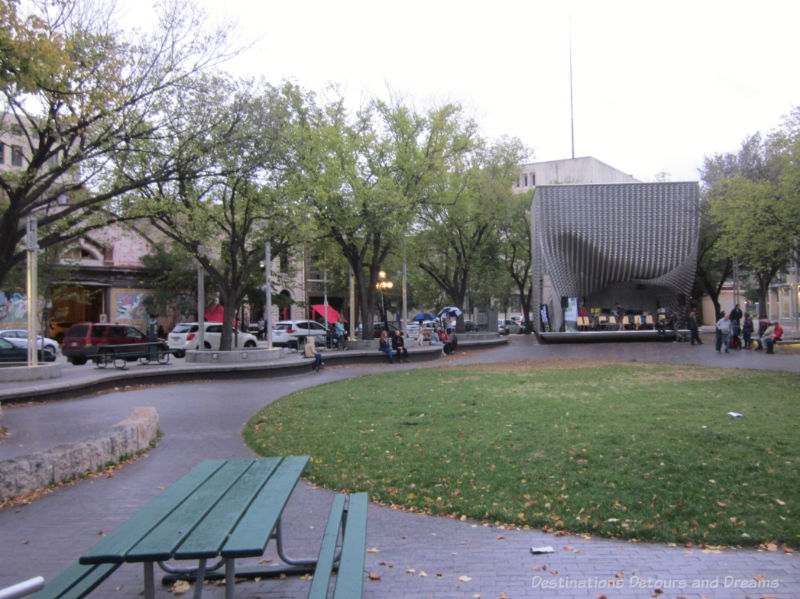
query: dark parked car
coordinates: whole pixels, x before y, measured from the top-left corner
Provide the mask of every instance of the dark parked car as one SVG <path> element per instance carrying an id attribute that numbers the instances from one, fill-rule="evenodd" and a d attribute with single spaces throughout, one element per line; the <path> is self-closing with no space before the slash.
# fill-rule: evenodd
<path id="1" fill-rule="evenodd" d="M 373 324 L 372 338 L 379 338 L 382 332 L 387 326 L 382 322 L 377 322 Z M 399 330 L 396 326 L 391 323 L 388 323 L 388 332 L 390 337 L 395 336 L 395 331 Z"/>
<path id="2" fill-rule="evenodd" d="M 62 352 L 69 362 L 75 365 L 81 365 L 96 356 L 103 353 L 118 353 L 135 351 L 146 352 L 148 340 L 146 335 L 138 329 L 129 325 L 102 323 L 78 323 L 70 327 L 62 342 Z M 125 358 L 135 362 L 136 357 Z M 167 350 L 168 346 L 163 342 L 163 349 Z"/>
<path id="3" fill-rule="evenodd" d="M 465 320 L 464 323 L 465 332 L 478 332 L 478 324 L 473 321 L 469 320 Z"/>
<path id="4" fill-rule="evenodd" d="M 19 346 L 15 345 L 4 338 L 0 338 L 0 362 L 16 362 L 27 363 L 28 351 L 27 347 Z M 48 360 L 51 361 L 55 359 L 55 356 L 46 355 L 40 348 L 38 351 L 38 360 L 43 362 Z"/>

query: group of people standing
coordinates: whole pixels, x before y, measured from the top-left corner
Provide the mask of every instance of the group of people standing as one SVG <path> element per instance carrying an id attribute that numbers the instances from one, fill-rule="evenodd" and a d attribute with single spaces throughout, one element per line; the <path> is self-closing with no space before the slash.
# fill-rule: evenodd
<path id="1" fill-rule="evenodd" d="M 758 320 L 758 330 L 755 329 L 755 321 L 749 312 L 742 312 L 740 305 L 736 304 L 729 314 L 723 312 L 722 316 L 716 324 L 716 351 L 728 353 L 730 349 L 752 349 L 755 342 L 755 350 L 766 349 L 766 353 L 770 354 L 774 353 L 774 344 L 783 336 L 783 329 L 779 322 L 763 319 Z"/>

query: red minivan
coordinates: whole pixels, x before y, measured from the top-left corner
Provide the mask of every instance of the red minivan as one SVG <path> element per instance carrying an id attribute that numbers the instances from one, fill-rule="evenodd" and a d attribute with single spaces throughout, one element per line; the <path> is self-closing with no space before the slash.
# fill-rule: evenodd
<path id="1" fill-rule="evenodd" d="M 148 339 L 146 335 L 135 327 L 128 325 L 105 323 L 78 323 L 71 326 L 64 337 L 62 344 L 62 354 L 74 365 L 83 365 L 90 359 L 104 352 L 115 353 L 134 351 L 146 352 Z M 130 360 L 136 360 L 135 356 Z"/>

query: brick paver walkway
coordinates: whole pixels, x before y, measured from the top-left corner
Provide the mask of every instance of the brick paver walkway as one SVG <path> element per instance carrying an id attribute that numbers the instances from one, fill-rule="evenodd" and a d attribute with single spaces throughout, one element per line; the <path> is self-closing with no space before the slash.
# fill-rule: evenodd
<path id="1" fill-rule="evenodd" d="M 535 597 L 581 598 L 676 597 L 717 599 L 800 596 L 800 556 L 777 551 L 723 549 L 718 551 L 573 536 L 558 537 L 537 531 L 507 530 L 498 527 L 403 512 L 372 504 L 369 511 L 366 569 L 378 579 L 364 581 L 365 598 L 446 598 L 485 599 Z M 385 370 L 389 365 L 329 368 L 319 375 L 297 376 L 262 381 L 220 381 L 174 385 L 101 395 L 92 398 L 5 409 L 2 421 L 10 436 L 0 447 L 0 459 L 15 453 L 34 451 L 60 441 L 84 438 L 126 417 L 136 405 L 156 406 L 164 436 L 156 450 L 107 478 L 93 478 L 58 490 L 26 505 L 0 510 L 0 588 L 38 574 L 50 579 L 75 561 L 76 557 L 203 458 L 250 456 L 239 435 L 245 420 L 265 404 L 289 392 L 323 382 Z M 784 355 L 766 356 L 749 351 L 719 356 L 709 344 L 694 348 L 684 344 L 605 344 L 593 346 L 537 346 L 521 336 L 505 348 L 475 352 L 424 366 L 461 362 L 471 363 L 559 357 L 578 360 L 612 356 L 621 360 L 661 360 L 747 368 L 800 370 L 800 357 Z M 306 557 L 321 533 L 331 493 L 305 484 L 299 486 L 287 512 L 293 541 L 289 551 Z M 238 597 L 289 598 L 305 596 L 309 581 L 295 578 L 241 583 L 237 588 Z M 142 588 L 141 567 L 125 564 L 91 595 L 97 598 L 138 599 Z M 204 594 L 211 599 L 224 596 L 222 587 L 209 585 Z M 532 555 L 530 547 L 552 546 L 554 553 Z M 158 597 L 169 597 L 167 587 L 157 587 Z"/>

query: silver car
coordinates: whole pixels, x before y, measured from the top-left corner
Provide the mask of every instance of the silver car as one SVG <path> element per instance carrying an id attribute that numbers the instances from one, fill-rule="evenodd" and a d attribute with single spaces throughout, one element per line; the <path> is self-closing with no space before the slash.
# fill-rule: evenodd
<path id="1" fill-rule="evenodd" d="M 57 341 L 48 337 L 37 336 L 37 348 L 42 350 L 42 354 L 47 361 L 54 361 L 58 353 L 59 345 Z M 28 331 L 24 329 L 5 329 L 0 331 L 0 336 L 6 339 L 15 346 L 27 348 Z"/>
<path id="2" fill-rule="evenodd" d="M 199 325 L 195 322 L 177 324 L 169 334 L 167 339 L 169 347 L 174 350 L 174 355 L 179 358 L 184 357 L 187 350 L 199 350 Z M 221 342 L 222 330 L 222 323 L 210 322 L 204 322 L 204 348 L 212 350 L 219 350 Z M 237 348 L 241 347 L 248 348 L 257 348 L 257 339 L 254 335 L 241 331 L 233 331 L 232 336 L 232 347 Z"/>
<path id="3" fill-rule="evenodd" d="M 283 346 L 297 349 L 305 343 L 305 339 L 311 335 L 314 339 L 316 345 L 325 345 L 328 332 L 324 325 L 315 321 L 309 320 L 286 320 L 277 322 L 273 327 L 272 334 L 272 342 L 274 346 Z"/>

